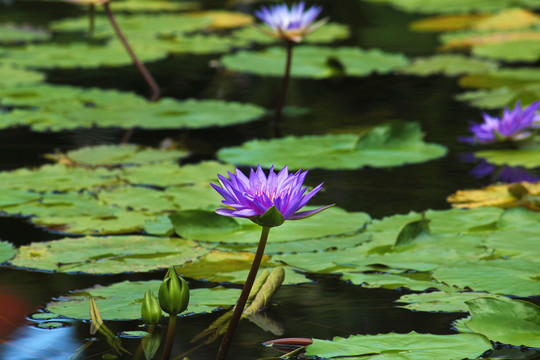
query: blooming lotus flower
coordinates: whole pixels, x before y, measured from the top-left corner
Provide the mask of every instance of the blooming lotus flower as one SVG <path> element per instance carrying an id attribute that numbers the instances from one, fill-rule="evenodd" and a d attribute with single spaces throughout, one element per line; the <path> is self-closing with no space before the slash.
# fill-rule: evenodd
<path id="1" fill-rule="evenodd" d="M 504 109 L 502 118 L 489 116 L 488 114 L 482 114 L 485 123 L 479 124 L 473 124 L 470 129 L 474 136 L 472 137 L 463 137 L 458 139 L 462 141 L 472 143 L 481 143 L 486 144 L 501 141 L 508 141 L 521 140 L 530 137 L 533 129 L 539 125 L 534 123 L 540 120 L 536 112 L 540 107 L 540 100 L 534 103 L 522 110 L 519 100 L 512 111 L 507 108 Z"/>
<path id="2" fill-rule="evenodd" d="M 307 187 L 302 187 L 305 178 L 308 171 L 292 173 L 288 173 L 288 167 L 286 166 L 276 174 L 272 165 L 267 177 L 259 165 L 256 171 L 251 168 L 249 178 L 243 174 L 240 170 L 236 169 L 236 174 L 228 173 L 230 180 L 218 174 L 221 187 L 211 184 L 214 189 L 224 198 L 222 203 L 229 208 L 217 209 L 216 213 L 224 216 L 248 218 L 259 225 L 271 227 L 280 225 L 286 220 L 293 220 L 302 219 L 318 213 L 333 205 L 325 206 L 314 210 L 304 211 L 299 211 L 322 187 L 322 183 L 306 194 Z"/>
<path id="3" fill-rule="evenodd" d="M 260 10 L 255 12 L 255 15 L 262 21 L 271 28 L 270 35 L 280 39 L 286 40 L 298 43 L 302 41 L 305 36 L 312 32 L 325 23 L 328 19 L 323 19 L 317 22 L 313 23 L 322 10 L 321 6 L 313 6 L 305 11 L 305 2 L 302 1 L 297 4 L 292 4 L 290 11 L 286 4 L 275 5 L 268 7 L 262 6 Z"/>

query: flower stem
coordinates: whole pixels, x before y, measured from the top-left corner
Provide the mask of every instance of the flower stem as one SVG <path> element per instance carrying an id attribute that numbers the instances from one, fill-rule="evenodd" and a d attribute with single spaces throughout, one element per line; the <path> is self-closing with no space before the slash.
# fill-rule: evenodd
<path id="1" fill-rule="evenodd" d="M 128 42 L 126 38 L 123 34 L 116 21 L 110 7 L 110 2 L 105 2 L 104 4 L 105 10 L 110 21 L 118 37 L 121 41 L 141 74 L 144 78 L 152 90 L 152 96 L 150 97 L 150 101 L 155 101 L 159 99 L 160 93 L 160 89 L 155 81 L 152 76 L 144 65 L 138 58 L 135 54 Z"/>
<path id="2" fill-rule="evenodd" d="M 175 332 L 176 324 L 177 314 L 170 314 L 169 316 L 169 320 L 167 336 L 164 350 L 162 356 L 161 360 L 167 360 L 170 358 L 173 342 Z"/>
<path id="3" fill-rule="evenodd" d="M 228 327 L 221 344 L 217 355 L 216 360 L 225 360 L 234 332 L 243 312 L 247 299 L 252 287 L 262 259 L 267 241 L 270 227 L 262 227 L 261 235 L 256 253 L 249 273 L 235 308 Z"/>
<path id="4" fill-rule="evenodd" d="M 287 55 L 286 59 L 285 72 L 283 77 L 281 90 L 276 107 L 274 120 L 273 124 L 274 133 L 276 137 L 281 137 L 281 117 L 287 91 L 290 77 L 290 72 L 292 61 L 292 55 L 294 43 L 295 42 L 289 41 L 286 42 Z"/>

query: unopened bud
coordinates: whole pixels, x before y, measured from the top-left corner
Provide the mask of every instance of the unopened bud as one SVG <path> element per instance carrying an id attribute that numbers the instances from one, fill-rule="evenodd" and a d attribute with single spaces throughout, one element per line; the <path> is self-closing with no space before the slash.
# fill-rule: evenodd
<path id="1" fill-rule="evenodd" d="M 162 315 L 162 311 L 157 298 L 153 294 L 151 290 L 146 290 L 141 308 L 141 314 L 143 322 L 147 325 L 156 325 L 160 322 Z"/>
<path id="2" fill-rule="evenodd" d="M 164 279 L 159 289 L 159 303 L 162 309 L 171 316 L 175 316 L 187 309 L 189 301 L 189 288 L 186 281 L 181 277 L 178 276 L 173 266 L 171 266 Z"/>

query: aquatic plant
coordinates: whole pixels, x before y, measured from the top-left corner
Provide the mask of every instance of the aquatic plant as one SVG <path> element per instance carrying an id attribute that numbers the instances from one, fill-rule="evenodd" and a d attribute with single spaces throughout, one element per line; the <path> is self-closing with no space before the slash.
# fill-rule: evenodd
<path id="1" fill-rule="evenodd" d="M 286 4 L 281 4 L 268 7 L 262 6 L 260 10 L 256 11 L 255 15 L 269 27 L 271 31 L 261 28 L 262 31 L 274 37 L 284 40 L 286 44 L 287 54 L 285 69 L 281 90 L 276 107 L 275 118 L 273 125 L 275 136 L 281 136 L 280 125 L 281 114 L 288 86 L 292 61 L 292 55 L 293 45 L 300 42 L 310 33 L 314 31 L 326 22 L 327 18 L 314 22 L 317 17 L 322 11 L 322 7 L 318 6 L 313 6 L 306 10 L 304 1 L 292 5 L 290 10 Z"/>
<path id="2" fill-rule="evenodd" d="M 484 124 L 473 123 L 469 130 L 473 133 L 473 137 L 460 137 L 459 140 L 473 144 L 478 143 L 485 144 L 504 141 L 511 141 L 522 140 L 528 138 L 532 135 L 534 129 L 535 123 L 540 120 L 540 116 L 535 113 L 540 107 L 540 101 L 535 102 L 522 110 L 520 101 L 517 101 L 514 109 L 510 111 L 508 107 L 504 109 L 502 118 L 497 117 L 493 117 L 483 112 Z"/>
<path id="3" fill-rule="evenodd" d="M 211 184 L 214 189 L 224 198 L 222 202 L 227 208 L 217 209 L 216 213 L 225 216 L 247 218 L 261 226 L 262 230 L 257 250 L 249 273 L 217 355 L 217 360 L 225 359 L 236 327 L 240 319 L 260 265 L 267 241 L 270 228 L 279 226 L 287 220 L 298 220 L 314 215 L 332 206 L 328 205 L 317 209 L 305 211 L 299 211 L 322 187 L 322 183 L 306 194 L 307 188 L 302 186 L 308 171 L 294 173 L 289 174 L 287 165 L 276 174 L 272 165 L 267 177 L 259 165 L 255 172 L 251 167 L 249 178 L 236 168 L 235 174 L 228 172 L 230 180 L 218 174 L 221 187 Z"/>

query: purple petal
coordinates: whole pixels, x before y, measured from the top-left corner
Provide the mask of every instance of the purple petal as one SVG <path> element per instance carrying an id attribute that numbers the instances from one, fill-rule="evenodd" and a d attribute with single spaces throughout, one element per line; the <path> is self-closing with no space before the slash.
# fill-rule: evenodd
<path id="1" fill-rule="evenodd" d="M 332 204 L 314 210 L 299 212 L 295 214 L 290 218 L 288 219 L 293 220 L 298 220 L 306 218 L 316 214 L 325 210 L 335 205 L 336 204 Z"/>

